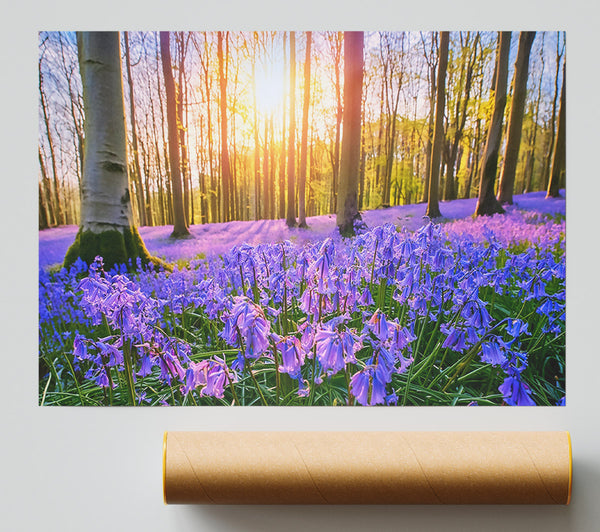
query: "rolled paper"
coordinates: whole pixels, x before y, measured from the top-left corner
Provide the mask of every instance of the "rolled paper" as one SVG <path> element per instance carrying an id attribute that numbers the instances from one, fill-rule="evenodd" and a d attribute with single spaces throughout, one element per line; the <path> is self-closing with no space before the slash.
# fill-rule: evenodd
<path id="1" fill-rule="evenodd" d="M 167 432 L 164 437 L 163 454 L 163 482 L 165 503 L 196 504 L 568 504 L 570 500 L 572 471 L 571 445 L 569 432 Z"/>

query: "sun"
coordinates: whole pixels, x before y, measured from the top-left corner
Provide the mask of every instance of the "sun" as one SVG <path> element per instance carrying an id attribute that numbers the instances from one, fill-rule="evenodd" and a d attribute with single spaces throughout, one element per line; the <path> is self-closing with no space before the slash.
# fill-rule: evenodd
<path id="1" fill-rule="evenodd" d="M 276 62 L 265 65 L 260 65 L 256 70 L 256 101 L 257 111 L 265 116 L 269 115 L 282 105 L 283 100 L 284 88 L 283 67 Z"/>

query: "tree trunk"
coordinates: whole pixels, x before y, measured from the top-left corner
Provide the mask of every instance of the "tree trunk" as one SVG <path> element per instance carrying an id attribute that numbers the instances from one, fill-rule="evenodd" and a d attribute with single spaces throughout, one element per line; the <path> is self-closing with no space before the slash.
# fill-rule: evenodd
<path id="1" fill-rule="evenodd" d="M 255 220 L 261 219 L 260 190 L 260 175 L 259 168 L 260 164 L 259 151 L 259 125 L 257 109 L 256 82 L 256 49 L 258 44 L 255 38 L 253 45 L 252 76 L 253 117 L 254 121 L 254 201 L 255 211 L 254 216 Z M 266 144 L 266 136 L 265 138 L 265 146 Z"/>
<path id="2" fill-rule="evenodd" d="M 74 140 L 75 144 L 76 170 L 79 190 L 81 187 L 81 179 L 83 172 L 83 131 L 82 118 L 83 112 L 81 106 L 81 95 L 77 89 L 73 89 L 73 70 L 68 68 L 65 54 L 62 33 L 59 33 L 59 39 L 61 50 L 61 54 L 62 64 L 67 81 L 69 96 L 69 103 L 70 111 L 73 122 L 75 136 Z M 76 108 L 80 112 L 76 113 Z"/>
<path id="3" fill-rule="evenodd" d="M 158 202 L 157 225 L 166 225 L 166 214 L 164 198 L 163 178 L 161 160 L 161 155 L 159 147 L 158 134 L 156 126 L 156 119 L 154 106 L 154 102 L 151 95 L 150 98 L 150 102 L 152 122 L 152 128 L 154 144 L 154 149 L 156 161 Z"/>
<path id="4" fill-rule="evenodd" d="M 274 126 L 274 116 L 271 112 L 269 124 L 271 145 L 270 148 L 270 165 L 269 188 L 269 207 L 268 218 L 273 219 L 277 219 L 276 203 L 275 190 L 276 168 Z"/>
<path id="5" fill-rule="evenodd" d="M 239 63 L 236 62 L 235 73 L 233 84 L 233 96 L 231 99 L 231 114 L 226 116 L 231 116 L 231 129 L 234 133 L 231 137 L 231 145 L 230 168 L 231 175 L 230 182 L 230 207 L 231 211 L 230 220 L 240 220 L 240 197 L 237 179 L 238 178 L 237 169 L 238 160 L 236 126 L 236 118 L 237 90 L 239 70 Z M 225 33 L 225 52 L 224 56 L 225 60 L 225 77 L 226 83 L 229 78 L 229 63 L 231 56 L 229 50 L 229 32 Z"/>
<path id="6" fill-rule="evenodd" d="M 213 154 L 212 120 L 211 115 L 211 79 L 209 67 L 209 49 L 207 33 L 204 31 L 204 50 L 206 57 L 206 61 L 201 63 L 204 71 L 205 91 L 206 101 L 208 154 L 210 178 L 210 206 L 211 214 L 210 221 L 213 223 L 220 221 L 220 206 L 218 194 L 218 182 L 216 178 L 216 172 L 214 167 Z"/>
<path id="7" fill-rule="evenodd" d="M 489 125 L 488 134 L 482 164 L 480 179 L 479 195 L 475 215 L 492 215 L 496 213 L 504 213 L 504 210 L 496 198 L 494 187 L 496 178 L 498 158 L 502 137 L 502 127 L 506 98 L 508 70 L 508 61 L 510 49 L 511 32 L 501 32 L 499 40 L 495 73 L 494 102 L 494 107 L 492 119 Z"/>
<path id="8" fill-rule="evenodd" d="M 48 178 L 41 147 L 38 147 L 38 154 L 43 186 L 40 187 L 40 193 L 41 195 L 40 200 L 44 206 L 45 220 L 45 227 L 41 225 L 42 220 L 40 217 L 40 229 L 42 229 L 57 225 L 56 223 L 55 214 L 53 210 L 51 184 L 49 178 Z"/>
<path id="9" fill-rule="evenodd" d="M 566 170 L 566 68 L 563 62 L 563 78 L 560 101 L 556 140 L 553 155 L 549 184 L 546 198 L 559 197 L 559 190 L 561 182 Z"/>
<path id="10" fill-rule="evenodd" d="M 548 188 L 549 186 L 550 174 L 556 135 L 556 114 L 559 91 L 560 64 L 562 56 L 562 53 L 560 49 L 560 31 L 557 36 L 556 49 L 556 73 L 554 81 L 554 94 L 552 106 L 550 130 L 550 139 L 548 143 L 548 147 L 543 170 L 544 188 Z"/>
<path id="11" fill-rule="evenodd" d="M 449 32 L 440 32 L 440 39 L 439 59 L 437 79 L 436 109 L 435 118 L 434 134 L 430 167 L 428 203 L 426 214 L 431 220 L 441 216 L 438 197 L 439 191 L 440 164 L 441 158 L 442 145 L 444 141 L 444 130 L 443 125 L 445 102 L 445 84 L 448 59 L 449 37 Z"/>
<path id="12" fill-rule="evenodd" d="M 366 166 L 366 150 L 365 119 L 366 97 L 366 88 L 363 92 L 361 103 L 361 140 L 360 157 L 358 193 L 358 210 L 364 209 L 364 198 Z"/>
<path id="13" fill-rule="evenodd" d="M 187 99 L 186 88 L 186 83 L 184 75 L 185 69 L 186 44 L 184 40 L 183 32 L 178 32 L 176 39 L 179 57 L 178 74 L 178 81 L 176 93 L 176 103 L 178 143 L 180 154 L 180 160 L 181 176 L 183 187 L 183 199 L 185 223 L 188 228 L 190 224 L 190 187 L 189 170 L 188 151 L 186 139 L 186 130 L 184 116 L 184 107 Z"/>
<path id="14" fill-rule="evenodd" d="M 305 195 L 306 187 L 308 128 L 308 123 L 310 100 L 311 64 L 311 54 L 312 32 L 306 32 L 306 48 L 304 70 L 304 93 L 303 110 L 302 127 L 301 150 L 299 177 L 299 226 L 303 228 L 307 228 L 306 219 L 306 214 Z"/>
<path id="15" fill-rule="evenodd" d="M 140 141 L 141 147 L 142 159 L 144 162 L 144 173 L 146 177 L 144 181 L 146 206 L 145 215 L 146 224 L 150 226 L 154 225 L 152 214 L 152 208 L 150 188 L 150 177 L 151 173 L 150 154 L 150 150 L 148 144 L 144 145 L 143 141 Z M 150 138 L 147 134 L 146 140 L 149 144 Z"/>
<path id="16" fill-rule="evenodd" d="M 264 205 L 264 209 L 262 211 L 262 215 L 263 219 L 269 219 L 269 181 L 270 183 L 269 174 L 269 154 L 268 150 L 269 130 L 269 121 L 267 115 L 263 118 L 265 122 L 264 126 L 263 161 L 263 193 L 262 193 Z"/>
<path id="17" fill-rule="evenodd" d="M 145 201 L 141 175 L 141 169 L 139 161 L 139 152 L 135 111 L 135 105 L 133 81 L 131 67 L 130 50 L 128 32 L 124 32 L 126 66 L 129 92 L 130 110 L 130 118 L 132 134 L 133 161 L 134 173 L 133 179 L 134 179 L 136 190 L 139 223 L 142 227 L 147 224 L 145 214 Z"/>
<path id="18" fill-rule="evenodd" d="M 166 224 L 173 224 L 173 206 L 172 197 L 171 174 L 171 169 L 169 159 L 167 136 L 165 129 L 164 109 L 163 96 L 161 89 L 160 76 L 161 65 L 160 48 L 157 35 L 155 33 L 155 42 L 157 50 L 157 71 L 156 69 L 160 114 L 160 119 L 162 138 L 163 157 L 165 164 L 165 186 L 160 188 L 165 190 L 167 192 L 162 195 L 165 202 L 165 208 Z"/>
<path id="19" fill-rule="evenodd" d="M 396 98 L 393 103 L 394 107 L 391 115 L 389 119 L 388 135 L 386 145 L 386 160 L 384 180 L 384 184 L 383 205 L 390 205 L 391 185 L 397 134 L 396 131 L 396 126 L 401 86 L 401 82 L 398 83 Z"/>
<path id="20" fill-rule="evenodd" d="M 361 115 L 363 72 L 364 60 L 363 56 L 364 32 L 344 32 L 344 96 L 343 135 L 340 168 L 340 182 L 336 220 L 340 233 L 345 236 L 355 234 L 354 221 L 361 218 L 358 210 L 358 188 L 361 136 Z"/>
<path id="21" fill-rule="evenodd" d="M 528 146 L 528 150 L 524 174 L 522 193 L 532 192 L 532 180 L 534 172 L 535 164 L 536 145 L 538 126 L 539 112 L 541 100 L 541 92 L 543 77 L 543 61 L 542 63 L 542 71 L 540 75 L 540 82 L 538 88 L 538 97 L 535 106 L 535 110 L 533 113 L 533 130 L 530 136 Z"/>
<path id="22" fill-rule="evenodd" d="M 227 121 L 227 82 L 224 71 L 223 44 L 223 32 L 218 32 L 218 53 L 219 73 L 220 95 L 221 142 L 221 171 L 223 187 L 223 213 L 222 220 L 226 222 L 232 219 L 233 204 L 231 206 L 231 174 L 229 153 L 228 146 Z"/>
<path id="23" fill-rule="evenodd" d="M 48 210 L 45 202 L 44 195 L 42 187 L 42 183 L 41 180 L 38 184 L 38 190 L 39 212 L 39 218 L 38 222 L 39 230 L 47 229 L 49 227 L 48 218 L 49 220 L 48 214 Z"/>
<path id="24" fill-rule="evenodd" d="M 292 227 L 296 226 L 295 190 L 295 99 L 295 72 L 296 68 L 295 53 L 295 31 L 290 32 L 290 86 L 289 90 L 290 98 L 290 117 L 288 147 L 288 161 L 287 172 L 288 176 L 287 191 L 287 208 L 286 223 L 288 227 Z"/>
<path id="25" fill-rule="evenodd" d="M 473 74 L 477 53 L 477 47 L 480 36 L 478 32 L 474 38 L 472 54 L 467 60 L 464 88 L 464 95 L 461 101 L 457 101 L 455 117 L 455 130 L 454 135 L 448 156 L 446 180 L 446 185 L 444 195 L 445 200 L 453 200 L 457 198 L 458 194 L 458 187 L 454 177 L 459 168 L 456 168 L 458 156 L 458 150 L 465 126 L 467 117 Z M 468 46 L 469 38 L 468 34 L 465 46 Z"/>
<path id="26" fill-rule="evenodd" d="M 434 133 L 435 102 L 437 89 L 436 84 L 436 72 L 435 65 L 432 57 L 431 64 L 428 63 L 429 80 L 430 90 L 429 94 L 430 98 L 430 109 L 428 123 L 428 128 L 425 167 L 425 180 L 422 197 L 421 198 L 421 203 L 428 203 L 429 197 L 429 182 L 432 148 L 432 141 Z M 432 48 L 431 55 L 433 55 L 433 42 L 435 38 L 435 34 L 432 34 Z"/>
<path id="27" fill-rule="evenodd" d="M 53 181 L 53 208 L 55 215 L 55 220 L 58 225 L 63 225 L 65 222 L 65 215 L 60 196 L 55 150 L 51 128 L 46 97 L 43 87 L 43 80 L 41 59 L 40 58 L 39 67 L 39 87 L 44 124 L 49 147 Z"/>
<path id="28" fill-rule="evenodd" d="M 116 264 L 125 264 L 138 258 L 145 264 L 151 259 L 133 222 L 127 166 L 127 147 L 119 36 L 118 32 L 82 32 L 77 34 L 79 63 L 82 83 L 85 119 L 84 169 L 81 198 L 81 224 L 74 243 L 66 253 L 65 266 L 73 264 L 78 257 L 90 264 L 99 255 L 103 257 L 105 268 L 110 268 Z"/>
<path id="29" fill-rule="evenodd" d="M 341 32 L 337 32 L 335 36 L 336 41 L 333 44 L 334 60 L 335 78 L 336 108 L 336 122 L 335 137 L 333 149 L 332 166 L 332 191 L 330 207 L 331 212 L 337 212 L 337 201 L 339 182 L 340 160 L 340 131 L 342 120 L 343 110 L 341 92 L 340 70 L 341 66 Z"/>
<path id="30" fill-rule="evenodd" d="M 169 40 L 169 32 L 160 32 L 160 41 L 162 65 L 165 86 L 167 110 L 168 145 L 172 184 L 172 191 L 174 226 L 171 236 L 173 238 L 184 237 L 189 235 L 189 231 L 186 222 L 182 190 L 182 179 L 180 170 L 178 130 L 176 107 L 176 101 L 175 88 L 173 76 Z"/>
<path id="31" fill-rule="evenodd" d="M 384 125 L 383 121 L 384 113 L 384 103 L 385 73 L 385 68 L 381 85 L 380 99 L 379 118 L 378 125 L 377 146 L 375 156 L 375 186 L 379 189 L 381 182 L 381 161 L 383 141 L 383 135 Z M 380 197 L 383 198 L 383 190 Z"/>
<path id="32" fill-rule="evenodd" d="M 279 184 L 279 218 L 281 219 L 285 218 L 286 211 L 285 206 L 285 191 L 286 177 L 285 173 L 286 167 L 286 116 L 286 105 L 287 93 L 285 79 L 285 73 L 287 69 L 287 50 L 286 52 L 287 35 L 285 31 L 283 34 L 283 53 L 284 57 L 283 68 L 283 88 L 282 121 L 282 135 L 280 161 Z"/>
<path id="33" fill-rule="evenodd" d="M 516 170 L 521 142 L 524 109 L 527 92 L 527 81 L 529 69 L 529 61 L 531 48 L 535 37 L 535 32 L 521 32 L 520 37 L 513 81 L 513 91 L 504 161 L 499 184 L 498 201 L 503 204 L 513 204 L 513 198 Z"/>

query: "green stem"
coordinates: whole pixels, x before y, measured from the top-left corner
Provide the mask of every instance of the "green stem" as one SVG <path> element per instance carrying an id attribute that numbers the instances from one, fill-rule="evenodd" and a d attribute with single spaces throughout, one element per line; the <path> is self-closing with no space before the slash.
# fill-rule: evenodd
<path id="1" fill-rule="evenodd" d="M 82 392 L 76 376 L 74 368 L 68 355 L 65 354 L 65 358 L 69 366 L 69 368 L 73 376 L 74 382 L 76 386 L 81 402 L 82 406 L 85 406 L 85 401 L 84 401 Z"/>
<path id="2" fill-rule="evenodd" d="M 414 365 L 419 352 L 419 348 L 423 334 L 424 329 L 426 321 L 426 317 L 429 311 L 429 303 L 427 307 L 426 315 L 421 324 L 421 329 L 418 338 L 416 348 L 415 348 L 413 361 L 410 365 L 403 397 L 402 405 L 405 406 L 408 398 L 408 394 L 413 371 L 414 371 Z"/>
<path id="3" fill-rule="evenodd" d="M 130 404 L 134 407 L 136 403 L 135 398 L 135 387 L 133 377 L 133 366 L 130 354 L 129 344 L 122 336 L 123 350 L 127 382 L 129 394 Z"/>
<path id="4" fill-rule="evenodd" d="M 241 405 L 239 399 L 235 390 L 234 383 L 230 376 L 228 371 L 226 371 L 226 373 L 229 383 L 232 394 L 234 400 L 234 404 Z"/>
<path id="5" fill-rule="evenodd" d="M 316 372 L 317 360 L 316 351 L 316 347 L 317 346 L 313 347 L 312 370 L 312 378 L 310 396 L 309 400 L 309 404 L 312 406 L 313 405 L 315 390 Z"/>
<path id="6" fill-rule="evenodd" d="M 264 406 L 267 406 L 267 402 L 265 398 L 253 372 L 251 368 L 248 365 L 248 370 L 251 377 L 255 385 L 257 391 L 259 395 Z"/>
<path id="7" fill-rule="evenodd" d="M 48 379 L 44 389 L 40 403 L 40 406 L 43 406 L 45 401 L 46 394 L 52 378 L 52 374 L 51 371 L 48 375 Z"/>
<path id="8" fill-rule="evenodd" d="M 279 405 L 280 395 L 280 380 L 279 365 L 278 352 L 277 348 L 273 342 L 271 342 L 272 346 L 275 365 L 275 370 L 276 392 L 276 405 Z"/>
<path id="9" fill-rule="evenodd" d="M 245 279 L 244 277 L 242 265 L 240 263 L 239 268 L 241 280 L 242 294 L 243 295 L 245 295 Z"/>
<path id="10" fill-rule="evenodd" d="M 376 257 L 379 241 L 380 240 L 376 239 L 375 248 L 374 252 L 372 265 L 371 270 L 370 289 L 371 294 L 373 294 L 373 290 L 374 286 L 373 287 L 374 277 L 374 272 Z"/>

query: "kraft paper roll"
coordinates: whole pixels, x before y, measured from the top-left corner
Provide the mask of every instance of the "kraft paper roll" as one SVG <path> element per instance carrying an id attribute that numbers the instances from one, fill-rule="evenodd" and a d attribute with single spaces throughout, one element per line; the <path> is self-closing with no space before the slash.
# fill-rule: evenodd
<path id="1" fill-rule="evenodd" d="M 164 437 L 163 476 L 165 503 L 212 504 L 568 504 L 570 499 L 572 467 L 570 436 L 568 432 L 167 432 Z"/>

